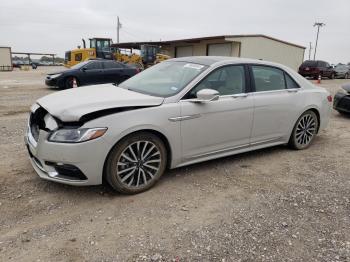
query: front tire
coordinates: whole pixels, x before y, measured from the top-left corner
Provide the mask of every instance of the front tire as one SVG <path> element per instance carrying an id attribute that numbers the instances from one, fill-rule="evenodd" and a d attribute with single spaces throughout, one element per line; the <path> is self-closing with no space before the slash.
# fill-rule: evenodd
<path id="1" fill-rule="evenodd" d="M 109 184 L 117 191 L 124 194 L 135 194 L 140 193 L 149 189 L 157 182 L 164 172 L 167 164 L 167 153 L 166 148 L 162 140 L 155 135 L 147 132 L 140 132 L 128 136 L 123 139 L 114 146 L 107 159 L 106 166 L 106 178 Z"/>
<path id="2" fill-rule="evenodd" d="M 332 73 L 330 77 L 330 79 L 333 79 L 331 80 L 335 79 L 335 73 Z"/>
<path id="3" fill-rule="evenodd" d="M 73 76 L 69 76 L 71 77 L 67 77 L 64 82 L 65 83 L 64 88 L 67 89 L 73 88 L 74 79 L 76 82 L 78 87 L 79 85 L 77 78 Z"/>
<path id="4" fill-rule="evenodd" d="M 319 122 L 317 116 L 314 111 L 308 110 L 301 115 L 297 121 L 293 129 L 289 142 L 289 146 L 293 148 L 294 149 L 300 150 L 308 148 L 311 144 L 313 140 L 316 135 L 319 125 Z"/>

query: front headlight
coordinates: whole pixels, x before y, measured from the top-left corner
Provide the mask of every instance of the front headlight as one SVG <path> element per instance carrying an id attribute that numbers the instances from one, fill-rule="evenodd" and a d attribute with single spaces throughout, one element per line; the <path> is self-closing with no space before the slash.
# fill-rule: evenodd
<path id="1" fill-rule="evenodd" d="M 58 77 L 62 75 L 61 73 L 59 74 L 57 74 L 49 75 L 49 78 L 53 79 Z"/>
<path id="2" fill-rule="evenodd" d="M 76 129 L 60 129 L 51 134 L 49 138 L 49 141 L 53 142 L 70 143 L 76 143 L 88 141 L 102 136 L 107 130 L 107 128 L 80 128 Z"/>

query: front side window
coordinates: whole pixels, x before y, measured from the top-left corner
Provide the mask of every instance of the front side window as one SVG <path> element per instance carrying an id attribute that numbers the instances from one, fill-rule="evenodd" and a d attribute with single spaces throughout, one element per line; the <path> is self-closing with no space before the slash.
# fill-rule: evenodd
<path id="1" fill-rule="evenodd" d="M 244 66 L 240 65 L 234 65 L 230 66 L 225 66 L 218 69 L 212 72 L 205 78 L 195 87 L 191 90 L 189 94 L 186 98 L 195 98 L 197 92 L 203 89 L 212 89 L 218 91 L 220 96 L 237 94 L 245 92 L 245 73 Z"/>
<path id="2" fill-rule="evenodd" d="M 255 91 L 258 92 L 269 91 L 285 89 L 286 87 L 284 75 L 284 72 L 281 70 L 276 68 L 264 66 L 252 66 L 252 69 L 255 86 Z"/>
<path id="3" fill-rule="evenodd" d="M 195 78 L 205 70 L 207 66 L 199 64 L 185 62 L 169 61 L 165 61 L 149 68 L 122 83 L 120 87 L 128 89 L 133 91 L 162 97 L 166 97 L 174 95 L 181 91 L 184 88 Z"/>
<path id="4" fill-rule="evenodd" d="M 116 62 L 112 61 L 106 61 L 108 62 L 104 62 L 104 68 L 107 69 L 115 69 L 122 68 L 124 67 L 120 64 Z"/>

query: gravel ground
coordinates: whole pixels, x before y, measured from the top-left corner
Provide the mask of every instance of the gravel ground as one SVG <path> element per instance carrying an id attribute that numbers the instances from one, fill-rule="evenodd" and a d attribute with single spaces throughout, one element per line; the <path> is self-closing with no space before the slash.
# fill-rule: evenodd
<path id="1" fill-rule="evenodd" d="M 35 174 L 28 160 L 23 138 L 29 106 L 39 97 L 55 91 L 47 89 L 43 83 L 45 72 L 58 68 L 40 68 L 35 71 L 17 71 L 0 74 L 0 261 L 350 261 L 350 119 L 333 112 L 328 129 L 319 134 L 310 148 L 303 151 L 293 151 L 283 146 L 266 149 L 168 171 L 154 188 L 147 192 L 133 196 L 124 196 L 115 193 L 107 186 L 77 188 L 44 181 Z M 333 94 L 345 80 L 323 80 L 322 85 Z"/>

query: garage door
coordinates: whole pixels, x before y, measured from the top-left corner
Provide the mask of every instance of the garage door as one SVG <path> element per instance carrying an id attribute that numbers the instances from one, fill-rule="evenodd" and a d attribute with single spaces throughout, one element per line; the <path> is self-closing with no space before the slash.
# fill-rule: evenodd
<path id="1" fill-rule="evenodd" d="M 231 56 L 232 50 L 232 43 L 226 43 L 222 44 L 209 44 L 208 47 L 208 55 L 211 56 Z"/>
<path id="2" fill-rule="evenodd" d="M 193 46 L 185 46 L 181 47 L 176 47 L 176 57 L 182 57 L 193 56 Z"/>

